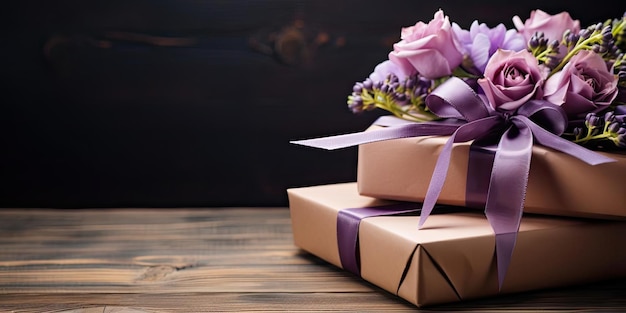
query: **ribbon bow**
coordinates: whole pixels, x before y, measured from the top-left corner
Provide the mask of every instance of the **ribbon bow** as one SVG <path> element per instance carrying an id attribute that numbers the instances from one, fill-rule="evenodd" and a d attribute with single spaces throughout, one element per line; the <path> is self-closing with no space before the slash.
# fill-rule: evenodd
<path id="1" fill-rule="evenodd" d="M 500 137 L 497 149 L 494 157 L 485 205 L 485 214 L 495 234 L 496 240 L 496 255 L 499 285 L 501 289 L 511 258 L 521 220 L 531 160 L 533 142 L 536 141 L 540 144 L 575 157 L 588 164 L 593 165 L 616 161 L 603 155 L 594 152 L 561 137 L 567 125 L 567 116 L 560 107 L 543 100 L 530 100 L 513 112 L 501 112 L 494 110 L 462 80 L 453 76 L 426 97 L 426 104 L 431 111 L 444 120 L 433 122 L 418 123 L 410 122 L 392 122 L 387 118 L 381 122 L 389 127 L 378 130 L 291 142 L 297 144 L 330 150 L 378 141 L 402 138 L 435 135 L 450 135 L 437 160 L 421 211 L 419 225 L 420 229 L 432 211 L 442 189 L 446 176 L 454 143 L 465 142 L 487 138 L 495 135 Z"/>

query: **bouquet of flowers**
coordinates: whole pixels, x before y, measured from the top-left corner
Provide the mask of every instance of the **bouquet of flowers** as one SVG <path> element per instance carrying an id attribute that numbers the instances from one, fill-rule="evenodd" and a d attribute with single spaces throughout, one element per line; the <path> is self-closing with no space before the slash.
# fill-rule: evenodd
<path id="1" fill-rule="evenodd" d="M 402 29 L 400 41 L 394 44 L 387 60 L 377 65 L 368 78 L 355 84 L 352 93 L 348 98 L 348 106 L 355 113 L 377 109 L 383 109 L 400 118 L 416 122 L 435 121 L 450 117 L 434 112 L 427 99 L 437 88 L 453 77 L 461 79 L 475 92 L 488 109 L 500 114 L 513 115 L 527 103 L 534 102 L 542 106 L 559 107 L 566 116 L 565 128 L 559 136 L 591 148 L 626 149 L 626 20 L 626 16 L 601 22 L 581 29 L 579 20 L 573 20 L 567 12 L 551 15 L 540 10 L 531 11 L 530 18 L 523 22 L 517 15 L 512 19 L 516 29 L 507 29 L 502 23 L 493 28 L 474 20 L 468 31 L 462 28 L 439 10 L 428 24 L 421 22 Z"/>

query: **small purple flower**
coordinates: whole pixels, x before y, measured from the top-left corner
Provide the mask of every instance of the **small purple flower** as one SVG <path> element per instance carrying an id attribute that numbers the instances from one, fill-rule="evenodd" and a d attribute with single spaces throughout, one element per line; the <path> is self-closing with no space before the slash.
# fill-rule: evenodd
<path id="1" fill-rule="evenodd" d="M 464 30 L 457 24 L 453 22 L 452 30 L 462 46 L 463 54 L 470 57 L 475 68 L 484 73 L 485 68 L 490 57 L 499 49 L 515 51 L 519 51 L 526 48 L 526 39 L 514 29 L 508 30 L 502 23 L 491 29 L 484 23 L 479 24 L 478 21 L 474 21 L 471 25 L 469 30 Z"/>
<path id="2" fill-rule="evenodd" d="M 602 119 L 594 113 L 588 113 L 585 118 L 585 126 L 588 128 L 598 128 L 603 126 L 603 122 L 604 123 Z"/>
<path id="3" fill-rule="evenodd" d="M 602 147 L 607 148 L 606 143 L 611 141 L 617 148 L 626 148 L 626 115 L 621 114 L 617 111 L 607 111 L 603 117 L 595 113 L 588 113 L 585 117 L 584 126 L 573 128 L 574 142 L 594 148 Z"/>

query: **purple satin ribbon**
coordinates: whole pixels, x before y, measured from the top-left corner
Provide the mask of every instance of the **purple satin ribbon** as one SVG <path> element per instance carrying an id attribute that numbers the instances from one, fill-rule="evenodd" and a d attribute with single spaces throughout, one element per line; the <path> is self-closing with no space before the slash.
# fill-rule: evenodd
<path id="1" fill-rule="evenodd" d="M 382 216 L 399 215 L 419 212 L 421 209 L 421 204 L 417 203 L 403 202 L 384 206 L 344 209 L 339 212 L 337 218 L 337 236 L 338 248 L 341 264 L 344 269 L 349 271 L 356 275 L 360 276 L 360 256 L 358 236 L 359 228 L 361 220 L 369 217 Z"/>
<path id="2" fill-rule="evenodd" d="M 470 150 L 468 159 L 467 178 L 465 197 L 465 206 L 484 209 L 487 201 L 487 197 L 494 158 L 499 138 L 486 138 L 482 140 L 475 140 L 470 146 Z"/>
<path id="3" fill-rule="evenodd" d="M 590 165 L 594 165 L 616 161 L 560 137 L 567 125 L 567 117 L 560 107 L 543 100 L 530 100 L 514 112 L 496 112 L 460 78 L 452 77 L 432 92 L 426 99 L 427 107 L 444 121 L 421 123 L 386 123 L 393 125 L 379 130 L 291 142 L 297 144 L 331 150 L 351 146 L 385 140 L 433 135 L 445 135 L 450 137 L 443 147 L 436 163 L 420 216 L 419 227 L 421 228 L 433 209 L 446 179 L 453 143 L 472 141 L 479 142 L 495 135 L 499 136 L 497 148 L 490 165 L 491 169 L 485 203 L 485 214 L 496 236 L 496 253 L 499 285 L 501 288 L 511 259 L 522 215 L 532 152 L 533 140 L 545 146 L 570 155 Z M 468 175 L 468 184 L 472 184 L 474 177 Z"/>

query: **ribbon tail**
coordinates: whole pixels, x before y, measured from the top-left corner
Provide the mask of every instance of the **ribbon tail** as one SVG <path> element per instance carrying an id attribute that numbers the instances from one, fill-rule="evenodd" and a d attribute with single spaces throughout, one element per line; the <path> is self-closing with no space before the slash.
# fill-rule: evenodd
<path id="1" fill-rule="evenodd" d="M 470 150 L 468 160 L 468 167 L 467 171 L 465 201 L 468 207 L 484 209 L 485 208 L 493 164 L 495 154 L 500 137 L 496 137 L 484 138 L 480 140 L 475 140 L 470 146 Z"/>
<path id="2" fill-rule="evenodd" d="M 440 153 L 435 166 L 427 192 L 423 204 L 418 227 L 421 228 L 432 211 L 438 198 L 446 178 L 450 160 L 453 145 L 456 136 L 456 132 L 451 136 L 443 147 Z"/>
<path id="3" fill-rule="evenodd" d="M 485 210 L 487 218 L 495 233 L 496 239 L 496 256 L 499 288 L 501 289 L 511 260 L 523 212 L 523 208 L 530 167 L 530 162 L 532 154 L 533 136 L 529 128 L 521 126 L 516 127 L 512 126 L 502 135 L 494 160 Z"/>
<path id="4" fill-rule="evenodd" d="M 292 141 L 290 143 L 329 150 L 333 150 L 367 143 L 402 138 L 435 135 L 448 135 L 453 133 L 460 125 L 441 123 L 412 123 L 397 126 L 362 132 L 311 139 Z"/>
<path id="5" fill-rule="evenodd" d="M 508 233 L 495 233 L 495 244 L 496 260 L 498 279 L 498 285 L 500 291 L 502 288 L 505 276 L 511 261 L 517 237 L 518 231 Z"/>
<path id="6" fill-rule="evenodd" d="M 404 119 L 398 117 L 393 115 L 384 115 L 379 117 L 371 124 L 373 125 L 387 127 L 399 126 L 404 125 L 415 123 L 414 121 L 411 121 Z"/>
<path id="7" fill-rule="evenodd" d="M 488 134 L 499 125 L 500 121 L 499 117 L 492 116 L 464 124 L 457 129 L 450 137 L 442 149 L 437 160 L 425 198 L 423 203 L 422 210 L 420 215 L 419 228 L 421 228 L 432 211 L 439 196 L 446 178 L 452 151 L 453 143 L 458 142 L 464 142 L 480 138 Z"/>
<path id="8" fill-rule="evenodd" d="M 616 161 L 616 160 L 593 151 L 556 135 L 546 130 L 533 122 L 525 116 L 517 116 L 514 118 L 518 119 L 529 128 L 530 128 L 534 137 L 540 144 L 570 155 L 590 165 L 597 165 Z M 515 123 L 519 126 L 521 123 Z"/>

